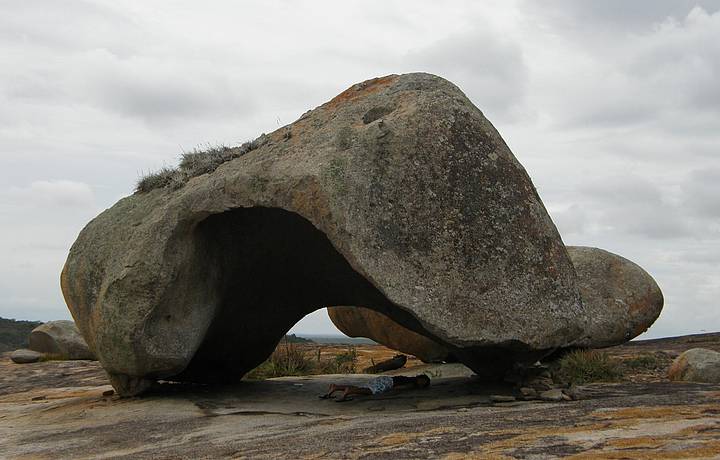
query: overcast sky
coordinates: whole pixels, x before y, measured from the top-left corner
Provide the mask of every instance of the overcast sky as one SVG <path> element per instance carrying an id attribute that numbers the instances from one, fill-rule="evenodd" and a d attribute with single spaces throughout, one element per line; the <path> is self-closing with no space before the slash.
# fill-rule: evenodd
<path id="1" fill-rule="evenodd" d="M 131 191 L 140 172 L 175 164 L 181 151 L 208 144 L 237 144 L 291 122 L 354 83 L 376 76 L 414 71 L 432 72 L 455 82 L 490 119 L 528 171 L 567 244 L 595 246 L 614 251 L 638 263 L 656 278 L 666 297 L 665 310 L 646 337 L 720 330 L 720 14 L 720 1 L 655 0 L 430 1 L 162 1 L 0 0 L 0 317 L 43 320 L 69 318 L 57 281 L 70 245 L 87 221 Z M 321 310 L 297 324 L 295 333 L 333 333 L 334 328 Z"/>

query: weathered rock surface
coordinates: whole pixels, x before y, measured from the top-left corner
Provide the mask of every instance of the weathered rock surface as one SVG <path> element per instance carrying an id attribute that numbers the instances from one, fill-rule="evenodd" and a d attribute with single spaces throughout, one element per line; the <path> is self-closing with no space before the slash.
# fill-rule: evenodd
<path id="1" fill-rule="evenodd" d="M 332 322 L 340 331 L 351 337 L 366 337 L 395 350 L 412 355 L 427 363 L 450 361 L 455 360 L 449 349 L 424 336 L 404 327 L 383 314 L 366 308 L 358 307 L 329 307 L 327 311 Z"/>
<path id="2" fill-rule="evenodd" d="M 567 251 L 577 273 L 577 282 L 585 309 L 586 319 L 577 323 L 585 327 L 582 338 L 574 343 L 573 347 L 601 348 L 625 343 L 648 329 L 660 314 L 663 306 L 663 296 L 659 287 L 652 277 L 640 267 L 629 260 L 605 250 L 590 247 L 568 246 Z M 448 348 L 426 337 L 405 328 L 386 316 L 368 309 L 347 307 L 328 307 L 328 314 L 335 325 L 344 333 L 352 337 L 367 337 L 390 348 L 414 355 L 426 362 L 449 360 L 452 355 Z"/>
<path id="3" fill-rule="evenodd" d="M 668 379 L 676 381 L 683 381 L 713 383 L 720 383 L 720 352 L 702 348 L 694 348 L 686 351 L 676 358 L 668 372 Z"/>
<path id="4" fill-rule="evenodd" d="M 259 458 L 264 459 L 330 458 L 353 459 L 382 458 L 596 458 L 716 458 L 720 452 L 720 385 L 661 381 L 639 383 L 596 384 L 580 387 L 578 401 L 561 402 L 519 401 L 492 405 L 490 395 L 511 393 L 512 388 L 488 385 L 471 378 L 437 379 L 428 389 L 393 392 L 340 404 L 316 399 L 333 382 L 363 383 L 374 376 L 361 375 L 296 377 L 218 386 L 166 384 L 142 398 L 120 398 L 103 394 L 110 389 L 104 370 L 93 361 L 53 361 L 19 366 L 0 356 L 0 457 L 11 459 L 45 459 L 110 458 L 135 459 Z"/>
<path id="5" fill-rule="evenodd" d="M 529 361 L 580 338 L 585 316 L 574 281 L 574 271 L 557 232 L 526 173 L 492 125 L 455 85 L 429 74 L 390 75 L 357 84 L 292 124 L 264 137 L 261 146 L 176 189 L 168 187 L 124 198 L 89 223 L 72 247 L 61 278 L 64 296 L 85 339 L 109 373 L 118 392 L 126 395 L 141 391 L 155 378 L 205 382 L 237 379 L 264 360 L 284 333 L 305 314 L 325 306 L 348 305 L 369 307 L 449 348 L 458 359 L 480 374 L 498 374 L 514 361 Z"/>
<path id="6" fill-rule="evenodd" d="M 660 315 L 664 300 L 661 290 L 653 278 L 644 270 L 636 264 L 620 256 L 605 250 L 591 247 L 569 246 L 567 250 L 577 274 L 577 282 L 587 317 L 586 328 L 582 338 L 573 345 L 582 347 L 599 348 L 622 344 L 646 331 Z"/>
<path id="7" fill-rule="evenodd" d="M 44 323 L 32 330 L 29 337 L 29 348 L 35 351 L 53 356 L 52 357 L 73 360 L 91 360 L 95 359 L 94 355 L 89 349 L 84 339 L 73 321 L 65 320 L 58 320 Z"/>
<path id="8" fill-rule="evenodd" d="M 25 349 L 19 349 L 10 353 L 10 358 L 14 363 L 19 364 L 25 364 L 34 363 L 39 361 L 43 358 L 43 354 L 36 351 Z"/>

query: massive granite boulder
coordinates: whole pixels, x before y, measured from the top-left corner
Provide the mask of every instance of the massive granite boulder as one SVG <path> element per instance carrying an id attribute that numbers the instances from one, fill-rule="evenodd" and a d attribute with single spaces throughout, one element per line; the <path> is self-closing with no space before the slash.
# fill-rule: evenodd
<path id="1" fill-rule="evenodd" d="M 499 375 L 516 361 L 530 362 L 581 337 L 585 315 L 567 252 L 529 177 L 492 125 L 456 86 L 439 77 L 420 73 L 382 77 L 357 84 L 291 124 L 263 137 L 258 147 L 189 180 L 126 197 L 88 223 L 73 245 L 61 276 L 62 291 L 77 324 L 121 395 L 141 393 L 155 379 L 203 382 L 225 382 L 238 379 L 269 356 L 284 333 L 307 313 L 326 306 L 349 305 L 371 308 L 450 349 L 455 357 L 482 375 Z"/>
<path id="2" fill-rule="evenodd" d="M 354 307 L 340 306 L 327 308 L 328 315 L 335 326 L 342 332 L 351 337 L 364 337 L 369 338 L 389 348 L 413 355 L 424 362 L 428 363 L 454 361 L 451 351 L 446 347 L 425 336 L 404 327 L 382 313 L 363 307 Z"/>
<path id="3" fill-rule="evenodd" d="M 664 301 L 661 290 L 653 278 L 646 271 L 636 264 L 620 256 L 602 249 L 576 246 L 567 248 L 577 274 L 577 282 L 587 317 L 586 328 L 582 337 L 573 344 L 578 347 L 591 348 L 602 348 L 622 344 L 636 337 L 647 330 L 660 315 Z"/>
<path id="4" fill-rule="evenodd" d="M 641 334 L 651 326 L 660 314 L 663 306 L 663 295 L 655 280 L 643 269 L 629 260 L 605 250 L 590 247 L 568 246 L 567 251 L 575 268 L 585 316 L 580 323 L 585 328 L 579 339 L 561 348 L 601 348 L 622 344 Z M 426 362 L 441 361 L 451 359 L 453 355 L 448 348 L 424 336 L 407 329 L 386 316 L 365 308 L 331 307 L 328 311 L 329 317 L 339 330 L 351 337 L 366 337 L 395 350 L 414 355 Z"/>
<path id="5" fill-rule="evenodd" d="M 38 352 L 52 356 L 56 358 L 71 360 L 94 360 L 95 358 L 93 354 L 89 349 L 74 322 L 67 320 L 57 320 L 44 323 L 32 330 L 29 336 L 29 349 Z"/>

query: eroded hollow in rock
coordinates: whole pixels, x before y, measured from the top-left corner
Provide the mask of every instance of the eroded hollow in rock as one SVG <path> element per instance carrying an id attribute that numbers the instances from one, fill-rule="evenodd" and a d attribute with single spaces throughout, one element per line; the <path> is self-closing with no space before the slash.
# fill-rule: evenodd
<path id="1" fill-rule="evenodd" d="M 208 251 L 201 263 L 211 264 L 218 279 L 209 281 L 219 292 L 216 314 L 201 345 L 184 371 L 176 376 L 176 380 L 206 382 L 226 382 L 238 379 L 265 360 L 285 333 L 305 315 L 323 307 L 339 305 L 363 306 L 384 313 L 405 326 L 430 337 L 414 317 L 391 302 L 367 280 L 352 268 L 345 258 L 333 247 L 326 235 L 300 215 L 278 208 L 251 207 L 235 209 L 208 217 L 197 226 L 194 235 Z"/>

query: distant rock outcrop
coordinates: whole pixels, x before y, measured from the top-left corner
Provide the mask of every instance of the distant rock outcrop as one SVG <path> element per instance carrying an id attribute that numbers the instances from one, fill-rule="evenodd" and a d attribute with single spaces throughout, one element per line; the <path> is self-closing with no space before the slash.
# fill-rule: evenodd
<path id="1" fill-rule="evenodd" d="M 84 339 L 73 321 L 65 320 L 58 320 L 44 323 L 37 327 L 30 333 L 29 340 L 29 349 L 41 353 L 61 359 L 74 360 L 94 360 L 95 357 L 88 347 Z"/>
<path id="2" fill-rule="evenodd" d="M 702 348 L 694 348 L 684 352 L 675 359 L 668 372 L 668 379 L 675 381 L 683 381 L 709 383 L 720 383 L 720 352 Z"/>

